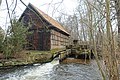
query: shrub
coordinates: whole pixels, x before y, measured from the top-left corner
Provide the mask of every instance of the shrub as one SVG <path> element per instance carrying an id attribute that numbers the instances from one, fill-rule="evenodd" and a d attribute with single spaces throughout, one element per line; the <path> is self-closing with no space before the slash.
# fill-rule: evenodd
<path id="1" fill-rule="evenodd" d="M 7 57 L 5 58 L 10 58 L 12 54 L 18 53 L 19 52 L 23 50 L 23 46 L 27 43 L 27 39 L 26 38 L 29 33 L 28 31 L 28 27 L 24 26 L 21 22 L 19 22 L 15 19 L 13 19 L 12 24 L 12 25 L 8 28 L 7 35 L 2 45 L 3 46 L 3 50 L 2 48 L 4 55 Z"/>

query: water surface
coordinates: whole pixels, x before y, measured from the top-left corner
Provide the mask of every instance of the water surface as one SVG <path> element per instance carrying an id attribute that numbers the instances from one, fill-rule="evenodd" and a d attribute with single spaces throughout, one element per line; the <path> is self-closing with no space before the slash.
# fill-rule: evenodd
<path id="1" fill-rule="evenodd" d="M 0 70 L 0 80 L 102 80 L 102 79 L 99 72 L 98 68 L 94 60 L 89 64 L 85 65 L 81 64 L 59 64 L 59 62 L 55 60 L 49 63 L 43 64 L 42 65 L 40 64 L 36 64 L 32 66 L 27 66 L 15 68 L 3 70 Z"/>

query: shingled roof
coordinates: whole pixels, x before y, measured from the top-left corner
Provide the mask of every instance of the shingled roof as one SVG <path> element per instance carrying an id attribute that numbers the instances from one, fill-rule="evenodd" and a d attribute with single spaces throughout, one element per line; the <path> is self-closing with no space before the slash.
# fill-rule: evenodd
<path id="1" fill-rule="evenodd" d="M 41 16 L 48 22 L 55 27 L 59 29 L 69 35 L 69 34 L 62 25 L 59 24 L 61 23 L 59 23 L 51 17 L 46 14 L 42 11 L 30 3 L 28 4 L 35 9 L 39 14 Z"/>

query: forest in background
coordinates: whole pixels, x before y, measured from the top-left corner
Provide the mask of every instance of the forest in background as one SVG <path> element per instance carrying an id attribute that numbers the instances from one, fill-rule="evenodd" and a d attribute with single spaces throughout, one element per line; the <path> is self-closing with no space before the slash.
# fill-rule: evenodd
<path id="1" fill-rule="evenodd" d="M 94 54 L 96 58 L 96 61 L 103 77 L 103 80 L 106 80 L 108 76 L 109 80 L 119 80 L 118 63 L 119 55 L 120 35 L 119 37 L 120 31 L 120 1 L 118 0 L 82 0 L 78 0 L 78 5 L 75 10 L 73 15 L 67 15 L 61 14 L 61 16 L 57 18 L 58 22 L 59 22 L 68 29 L 71 35 L 71 37 L 70 41 L 74 39 L 77 39 L 82 41 L 86 41 L 90 42 L 90 45 L 93 45 L 94 49 Z M 98 58 L 98 54 L 97 49 L 99 48 L 101 49 L 101 53 L 103 62 L 101 62 Z"/>

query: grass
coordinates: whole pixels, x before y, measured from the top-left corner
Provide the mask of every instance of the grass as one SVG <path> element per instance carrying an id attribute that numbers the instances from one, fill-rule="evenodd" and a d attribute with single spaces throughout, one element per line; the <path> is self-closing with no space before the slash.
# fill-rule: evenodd
<path id="1" fill-rule="evenodd" d="M 51 61 L 52 56 L 57 52 L 61 50 L 64 50 L 62 49 L 53 49 L 49 51 L 45 51 L 31 50 L 25 50 L 20 52 L 13 55 L 13 58 L 12 58 L 8 60 L 3 59 L 0 64 L 1 67 L 9 66 L 24 65 L 32 64 L 37 63 L 42 63 Z"/>

